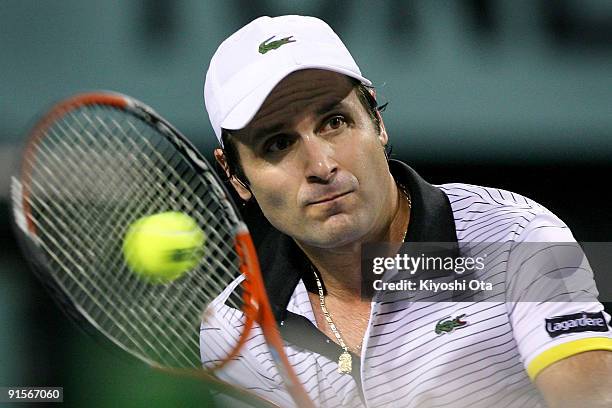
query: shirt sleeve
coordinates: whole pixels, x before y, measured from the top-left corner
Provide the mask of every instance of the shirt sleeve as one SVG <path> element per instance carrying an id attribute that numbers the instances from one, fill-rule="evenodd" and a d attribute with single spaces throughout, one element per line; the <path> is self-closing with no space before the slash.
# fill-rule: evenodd
<path id="1" fill-rule="evenodd" d="M 508 313 L 524 366 L 532 380 L 544 369 L 555 362 L 579 353 L 592 350 L 612 350 L 612 332 L 610 328 L 610 318 L 599 301 L 593 273 L 586 256 L 566 225 L 550 212 L 543 212 L 532 219 L 512 246 L 508 260 L 508 277 L 506 290 Z"/>

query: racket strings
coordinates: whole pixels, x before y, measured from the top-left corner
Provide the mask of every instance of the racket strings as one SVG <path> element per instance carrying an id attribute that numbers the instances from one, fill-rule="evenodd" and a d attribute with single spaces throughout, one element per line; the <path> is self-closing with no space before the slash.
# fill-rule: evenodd
<path id="1" fill-rule="evenodd" d="M 199 195 L 194 192 L 195 189 L 184 180 L 189 177 L 193 180 L 197 180 L 196 174 L 190 169 L 184 169 L 185 173 L 181 175 L 176 172 L 176 167 L 171 165 L 159 152 L 157 147 L 151 146 L 149 140 L 145 139 L 142 141 L 150 147 L 150 151 L 158 158 L 160 162 L 164 163 L 174 176 L 176 181 L 181 185 L 182 189 L 178 191 L 173 183 L 168 184 L 175 194 L 168 198 L 178 205 L 174 198 L 177 197 L 186 203 L 191 206 L 190 202 L 186 200 L 187 194 L 191 198 L 200 203 L 200 207 L 205 211 L 204 215 L 197 212 L 193 213 L 194 218 L 198 220 L 200 225 L 205 226 L 204 231 L 208 237 L 214 237 L 208 250 L 213 249 L 211 256 L 204 258 L 211 261 L 220 268 L 218 270 L 226 275 L 226 279 L 220 281 L 216 279 L 218 275 L 212 274 L 208 277 L 213 278 L 205 282 L 213 286 L 213 293 L 219 294 L 227 284 L 228 281 L 235 279 L 235 274 L 230 274 L 230 268 L 237 260 L 231 260 L 224 254 L 229 253 L 233 253 L 234 247 L 227 244 L 232 242 L 233 237 L 226 233 L 231 227 L 224 225 L 219 225 L 210 221 L 225 220 L 217 213 L 212 213 L 209 208 L 212 206 L 210 202 L 202 202 L 201 197 L 207 197 L 207 195 Z M 149 164 L 151 168 L 159 172 L 159 168 L 150 160 L 148 155 L 144 155 L 143 159 Z M 161 181 L 166 180 L 166 176 L 162 174 Z M 217 243 L 223 244 L 221 249 Z M 138 133 L 137 129 L 133 128 L 134 132 Z M 202 183 L 197 183 L 200 188 Z M 224 231 L 224 236 L 219 235 Z M 126 140 L 133 140 L 130 137 Z M 129 126 L 134 126 L 131 122 Z M 175 154 L 173 158 L 178 157 Z"/>
<path id="2" fill-rule="evenodd" d="M 176 193 L 168 197 L 174 201 L 174 197 L 185 199 L 187 192 L 191 190 L 183 181 L 184 175 L 177 175 L 175 171 L 173 171 L 177 166 L 176 160 L 172 163 L 167 163 L 173 161 L 172 159 L 176 159 L 177 155 L 173 155 L 170 160 L 166 161 L 163 156 L 164 150 L 159 147 L 160 146 L 151 147 L 148 139 L 143 139 L 143 142 L 149 146 L 152 153 L 157 156 L 160 162 L 164 162 L 175 177 L 175 180 L 182 184 L 183 189 L 177 192 L 176 188 L 171 188 L 176 185 L 172 183 L 168 183 L 168 186 Z M 159 183 L 168 179 L 166 175 L 162 174 L 160 179 L 156 181 Z M 152 164 L 151 169 L 160 174 L 159 168 Z M 209 206 L 207 203 L 201 203 L 202 208 L 207 210 Z M 149 164 L 152 160 L 148 160 L 149 155 L 143 155 L 143 157 Z M 233 250 L 230 248 L 225 248 L 218 252 L 223 255 L 223 251 Z M 211 232 L 217 235 L 216 229 L 211 229 Z M 130 127 L 134 129 L 134 123 L 130 122 Z M 218 256 L 211 258 L 216 261 L 220 257 Z M 229 242 L 226 240 L 224 241 L 210 241 L 213 242 Z M 196 200 L 201 202 L 198 196 L 195 196 Z M 133 141 L 133 138 L 127 138 L 128 141 Z M 211 220 L 217 220 L 216 215 L 213 219 Z M 135 129 L 136 133 L 140 131 Z M 211 213 L 209 216 L 214 217 Z M 203 225 L 211 224 L 210 222 Z M 221 289 L 220 285 L 217 290 Z M 190 206 L 189 202 L 186 203 Z M 223 257 L 227 260 L 227 257 Z M 191 288 L 190 286 L 185 288 Z"/>
<path id="3" fill-rule="evenodd" d="M 199 365 L 199 319 L 204 309 L 238 274 L 237 259 L 232 246 L 233 236 L 225 215 L 224 197 L 215 197 L 215 189 L 205 186 L 209 181 L 203 178 L 149 125 L 134 118 L 127 121 L 121 113 L 109 121 L 107 112 L 95 112 L 85 109 L 70 115 L 51 128 L 36 151 L 31 184 L 32 192 L 30 196 L 38 228 L 43 236 L 47 251 L 57 265 L 64 287 L 93 320 L 126 348 L 136 348 L 135 352 L 154 362 L 172 366 Z M 125 267 L 121 246 L 123 237 L 130 224 L 142 216 L 169 210 L 185 212 L 197 220 L 207 234 L 206 255 L 197 269 L 205 269 L 209 275 L 205 280 L 193 273 L 167 285 L 154 285 L 141 279 Z M 76 265 L 96 265 L 88 270 L 80 270 Z M 47 214 L 55 214 L 52 220 Z"/>
<path id="4" fill-rule="evenodd" d="M 167 184 L 167 187 L 175 193 L 166 198 L 172 200 L 174 204 L 179 205 L 175 197 L 179 198 L 186 207 L 191 207 L 190 201 L 185 198 L 188 192 L 190 197 L 199 202 L 200 206 L 207 214 L 209 218 L 203 221 L 203 225 L 208 236 L 215 235 L 218 239 L 210 241 L 213 245 L 219 244 L 225 244 L 232 241 L 227 239 L 229 236 L 220 237 L 216 225 L 211 225 L 213 221 L 218 218 L 217 214 L 212 214 L 208 209 L 210 203 L 203 203 L 198 195 L 193 194 L 193 188 L 186 184 L 181 176 L 176 174 L 173 170 L 172 164 L 165 161 L 164 157 L 159 154 L 159 147 L 155 146 L 151 146 L 148 140 L 144 138 L 143 142 L 147 144 L 151 153 L 157 156 L 162 163 L 166 164 L 175 177 L 176 180 L 183 185 L 183 190 L 177 190 L 174 184 L 170 183 L 166 183 L 167 175 L 160 172 L 159 167 L 151 161 L 148 154 L 141 155 L 145 163 L 149 165 L 149 169 L 160 176 L 155 180 L 149 180 L 149 184 Z M 225 252 L 233 251 L 233 246 L 225 245 L 219 250 L 219 254 L 214 258 L 217 259 L 220 255 L 228 262 L 232 262 L 225 256 Z M 135 128 L 133 123 L 128 123 L 137 135 L 140 130 Z M 133 147 L 138 149 L 131 137 L 127 137 L 126 140 L 132 143 Z M 125 147 L 124 152 L 130 152 L 130 149 Z M 115 129 L 104 129 L 112 133 Z M 227 230 L 229 226 L 225 226 L 220 230 Z M 144 175 L 150 175 L 150 172 L 143 172 Z M 192 179 L 196 178 L 192 170 Z M 172 159 L 176 159 L 176 154 Z M 200 214 L 195 213 L 196 216 Z"/>
<path id="5" fill-rule="evenodd" d="M 174 193 L 166 198 L 172 200 L 175 205 L 182 205 L 187 209 L 192 208 L 191 200 L 195 201 L 199 204 L 199 208 L 205 212 L 207 216 L 206 220 L 202 219 L 202 223 L 207 236 L 216 236 L 217 239 L 210 241 L 214 244 L 224 244 L 218 255 L 229 261 L 229 259 L 225 256 L 225 252 L 233 251 L 233 246 L 227 244 L 232 241 L 227 241 L 227 236 L 221 237 L 218 231 L 218 225 L 213 224 L 218 219 L 224 219 L 217 214 L 213 214 L 209 209 L 211 203 L 202 201 L 201 196 L 195 193 L 195 189 L 186 182 L 185 178 L 190 176 L 192 181 L 198 178 L 191 168 L 185 170 L 185 174 L 178 174 L 176 169 L 181 162 L 180 156 L 174 154 L 170 156 L 170 160 L 168 160 L 159 152 L 164 148 L 169 148 L 168 143 L 163 146 L 152 146 L 148 139 L 141 140 L 149 149 L 148 154 L 143 154 L 139 157 L 143 162 L 149 166 L 149 170 L 158 176 L 156 180 L 150 180 L 151 183 L 160 184 Z M 173 182 L 167 182 L 169 174 L 162 173 L 157 165 L 162 162 L 174 177 Z M 134 149 L 140 150 L 140 147 L 135 144 L 133 137 L 124 138 L 131 144 Z M 134 123 L 127 123 L 136 135 L 143 130 L 136 128 Z M 231 226 L 227 225 L 223 225 L 221 231 L 227 231 Z M 154 162 L 149 155 L 157 156 L 158 162 Z M 177 182 L 182 188 L 179 190 L 176 186 Z M 150 175 L 150 172 L 144 172 L 145 175 Z M 130 148 L 126 148 L 125 151 L 130 152 Z M 197 217 L 199 214 L 197 212 L 193 214 Z M 181 200 L 181 203 L 176 202 L 177 199 Z M 120 128 L 118 129 L 124 132 L 124 129 Z"/>
<path id="6" fill-rule="evenodd" d="M 74 294 L 74 303 L 82 306 L 90 300 L 95 304 L 97 313 L 93 314 L 89 311 L 93 321 L 99 322 L 102 314 L 113 323 L 112 327 L 123 333 L 141 332 L 143 330 L 135 326 L 141 320 L 134 320 L 132 316 L 126 316 L 120 308 L 112 307 L 122 302 L 122 297 L 118 296 L 109 297 L 109 294 L 118 294 L 112 288 L 104 287 L 90 277 L 90 273 L 82 272 L 78 277 L 74 275 L 74 266 L 78 270 L 81 264 L 72 254 L 63 249 L 74 243 L 66 240 L 67 232 L 72 227 L 66 225 L 60 217 L 50 221 L 44 214 L 53 213 L 60 208 L 49 208 L 42 200 L 41 205 L 45 211 L 38 211 L 39 216 L 52 230 L 44 230 L 44 226 L 37 222 L 37 227 L 43 230 L 44 235 L 53 245 L 47 247 L 49 255 L 62 267 L 62 271 L 80 290 L 76 291 L 74 287 L 64 285 L 68 292 Z M 142 352 L 146 350 L 139 346 L 143 342 L 148 345 L 150 350 L 156 351 L 156 347 L 147 338 L 155 338 L 158 333 L 151 332 L 141 339 L 129 338 Z M 114 318 L 114 314 L 108 312 L 113 309 L 122 317 L 121 321 Z M 184 356 L 186 361 L 192 361 L 194 357 L 188 358 Z M 37 202 L 33 201 L 33 206 L 37 210 Z M 117 334 L 104 331 L 112 336 Z M 170 350 L 166 348 L 167 353 L 172 354 Z M 84 232 L 81 236 L 88 236 Z M 57 191 L 52 185 L 52 190 Z M 78 223 L 73 227 L 79 227 Z M 178 341 L 184 341 L 183 337 Z M 57 221 L 58 226 L 53 221 Z M 143 328 L 148 329 L 148 325 Z M 163 356 L 158 353 L 158 357 Z M 126 329 L 129 325 L 130 330 Z M 94 294 L 91 289 L 95 290 Z M 58 242 L 57 237 L 61 242 Z"/>
<path id="7" fill-rule="evenodd" d="M 84 305 L 92 302 L 97 313 L 91 315 L 91 307 L 87 308 L 86 312 L 95 326 L 106 334 L 112 337 L 114 334 L 105 329 L 104 325 L 96 324 L 99 322 L 102 315 L 113 323 L 115 328 L 124 333 L 130 333 L 135 331 L 140 331 L 140 329 L 134 326 L 131 319 L 128 319 L 119 309 L 117 312 L 123 319 L 119 320 L 114 317 L 113 308 L 108 306 L 114 304 L 118 299 L 111 299 L 106 296 L 104 291 L 97 290 L 98 293 L 92 293 L 91 288 L 87 283 L 97 288 L 94 281 L 87 279 L 87 273 L 77 277 L 74 272 L 74 267 L 77 261 L 72 257 L 70 253 L 61 249 L 65 244 L 65 242 L 60 243 L 49 235 L 48 240 L 51 245 L 44 241 L 40 242 L 47 251 L 48 255 L 68 278 L 71 280 L 72 285 L 67 286 L 65 278 L 61 280 L 60 285 L 69 293 L 74 294 L 73 299 L 73 303 L 78 306 Z M 146 352 L 140 345 L 140 341 L 134 341 L 134 345 L 136 345 L 141 352 Z M 156 348 L 145 337 L 143 341 L 148 344 L 150 348 L 154 350 Z M 125 322 L 132 326 L 130 330 L 126 329 Z M 37 227 L 43 226 L 35 220 Z M 87 282 L 83 283 L 83 276 Z M 74 286 L 78 287 L 78 292 Z"/>
<path id="8" fill-rule="evenodd" d="M 233 245 L 226 245 L 232 240 L 227 240 L 228 236 L 221 237 L 219 231 L 227 231 L 230 227 L 226 225 L 219 226 L 216 220 L 224 219 L 217 214 L 210 211 L 211 202 L 203 202 L 200 195 L 195 194 L 194 188 L 185 182 L 184 177 L 189 176 L 196 181 L 196 174 L 185 168 L 185 173 L 189 172 L 190 174 L 178 175 L 175 169 L 160 153 L 154 146 L 151 146 L 149 141 L 145 139 L 143 142 L 148 145 L 152 153 L 157 157 L 160 162 L 165 164 L 172 174 L 177 182 L 181 184 L 183 190 L 177 190 L 175 184 L 169 182 L 168 186 L 175 193 L 168 198 L 176 204 L 176 197 L 189 206 L 192 206 L 185 196 L 188 194 L 190 199 L 196 200 L 205 214 L 194 213 L 194 217 L 199 219 L 204 227 L 207 236 L 214 236 L 216 239 L 211 242 L 215 243 L 224 244 L 215 258 L 222 257 L 227 261 L 232 262 L 224 253 L 234 251 Z M 148 155 L 143 155 L 143 160 L 148 163 L 153 171 L 159 172 L 159 168 L 150 159 Z M 168 176 L 161 174 L 159 182 L 164 182 Z M 139 132 L 134 127 L 134 132 Z"/>
<path id="9" fill-rule="evenodd" d="M 175 180 L 182 184 L 182 189 L 178 191 L 174 188 L 175 184 L 168 183 L 168 185 L 175 193 L 168 198 L 177 204 L 173 197 L 177 197 L 185 200 L 187 193 L 193 190 L 185 181 L 187 174 L 178 175 L 174 170 L 181 160 L 177 160 L 178 155 L 174 154 L 169 161 L 166 161 L 163 154 L 164 150 L 157 146 L 151 146 L 149 139 L 143 139 L 143 142 L 150 148 L 150 152 L 156 156 L 160 162 L 164 162 L 175 177 Z M 228 272 L 228 264 L 232 262 L 224 255 L 224 251 L 233 251 L 233 247 L 226 247 L 219 250 L 210 258 L 217 264 L 219 259 L 223 258 L 227 263 L 219 270 Z M 219 237 L 217 240 L 211 240 L 213 244 L 217 242 L 224 243 L 232 241 L 229 236 L 220 237 L 215 226 L 211 226 L 205 230 L 209 236 L 214 234 Z M 209 220 L 216 220 L 218 215 L 209 213 L 208 209 L 210 205 L 201 201 L 198 195 L 194 195 L 194 199 L 200 202 L 201 208 L 205 209 L 209 216 Z M 142 156 L 146 163 L 150 164 L 150 169 L 160 174 L 159 168 L 149 158 L 146 154 Z M 137 134 L 142 131 L 136 128 L 133 122 L 127 123 L 133 131 Z M 217 283 L 213 293 L 218 294 L 224 287 Z M 163 173 L 160 178 L 154 182 L 158 183 L 162 183 L 168 178 Z M 195 173 L 191 170 L 191 180 L 196 179 Z M 133 144 L 134 138 L 128 137 L 125 139 Z M 213 223 L 204 221 L 201 224 L 208 226 Z M 189 201 L 183 201 L 189 206 L 191 205 Z M 230 275 L 228 279 L 232 279 L 236 276 Z M 222 228 L 219 230 L 227 230 L 227 228 Z M 187 289 L 192 288 L 189 285 Z M 223 282 L 224 286 L 227 283 Z"/>
<path id="10" fill-rule="evenodd" d="M 64 178 L 60 180 L 55 180 L 55 186 L 51 183 L 46 184 L 54 189 L 58 197 L 71 197 L 74 203 L 71 209 L 76 212 L 81 217 L 96 217 L 100 212 L 104 212 L 105 208 L 98 208 L 94 211 L 90 211 L 86 206 L 91 204 L 91 200 L 87 200 L 86 197 L 99 196 L 104 192 L 104 188 L 110 185 L 117 186 L 116 191 L 112 193 L 116 195 L 120 185 L 115 180 L 111 179 L 99 184 L 99 187 L 95 189 L 88 183 L 83 183 L 81 178 L 82 168 L 74 164 L 78 159 L 86 156 L 88 154 L 78 145 L 74 145 L 75 149 L 64 141 L 62 137 L 57 136 L 58 131 L 53 129 L 46 141 L 54 144 L 51 148 L 45 145 L 39 146 L 49 155 L 53 150 L 60 148 L 56 145 L 60 144 L 64 154 L 70 152 L 74 160 L 61 160 L 54 155 L 55 160 L 54 164 Z M 97 250 L 98 246 L 94 244 L 102 241 L 95 234 L 94 230 L 92 234 L 82 234 L 83 241 L 89 243 L 92 250 Z M 75 217 L 68 217 L 61 206 L 57 206 L 54 210 L 64 214 L 63 220 L 73 220 Z M 47 177 L 53 177 L 53 172 L 47 170 Z M 97 159 L 93 158 L 90 162 L 90 166 L 96 163 Z M 107 176 L 112 177 L 115 172 L 111 171 Z M 46 162 L 45 169 L 48 169 L 50 162 Z M 62 217 L 58 217 L 58 221 L 62 222 Z M 85 135 L 90 132 L 84 130 Z M 48 202 L 54 203 L 53 199 Z M 62 191 L 57 191 L 59 187 Z M 78 150 L 75 154 L 74 150 Z"/>

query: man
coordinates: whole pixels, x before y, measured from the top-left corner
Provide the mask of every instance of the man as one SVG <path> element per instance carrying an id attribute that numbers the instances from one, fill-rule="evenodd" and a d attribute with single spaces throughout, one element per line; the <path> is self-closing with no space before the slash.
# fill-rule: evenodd
<path id="1" fill-rule="evenodd" d="M 211 60 L 205 83 L 206 108 L 221 147 L 214 154 L 241 199 L 257 205 L 273 227 L 258 248 L 267 289 L 290 359 L 306 390 L 317 406 L 392 407 L 471 406 L 538 407 L 546 400 L 552 407 L 611 407 L 612 343 L 607 314 L 602 311 L 587 263 L 573 265 L 579 278 L 569 292 L 587 294 L 578 302 L 543 302 L 560 294 L 536 302 L 517 302 L 541 276 L 524 279 L 523 270 L 564 269 L 563 261 L 547 251 L 497 250 L 498 281 L 508 301 L 475 301 L 413 302 L 405 297 L 393 300 L 362 298 L 361 245 L 374 242 L 491 242 L 502 243 L 575 241 L 566 226 L 552 213 L 531 200 L 506 191 L 459 184 L 431 186 L 404 163 L 387 159 L 388 135 L 369 80 L 364 78 L 347 49 L 329 26 L 313 17 L 284 16 L 258 18 L 225 40 Z M 238 360 L 220 374 L 227 380 L 254 390 L 286 407 L 292 404 L 259 336 L 254 336 Z M 214 361 L 222 340 L 202 336 L 202 362 Z M 227 318 L 212 330 L 221 339 L 237 322 Z M 232 293 L 234 285 L 220 296 L 221 304 Z"/>

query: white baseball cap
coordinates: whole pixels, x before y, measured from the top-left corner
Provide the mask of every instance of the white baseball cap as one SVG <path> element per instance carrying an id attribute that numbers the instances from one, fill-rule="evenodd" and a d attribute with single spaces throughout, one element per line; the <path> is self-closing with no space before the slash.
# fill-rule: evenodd
<path id="1" fill-rule="evenodd" d="M 281 80 L 291 73 L 300 70 L 312 68 L 332 71 L 352 77 L 367 85 L 371 85 L 370 81 L 362 76 L 359 68 L 348 50 L 334 31 L 323 21 L 314 17 L 289 15 L 276 17 L 263 16 L 256 19 L 233 34 L 222 43 L 212 57 L 206 76 L 204 91 L 206 109 L 217 138 L 221 145 L 221 129 L 242 129 L 249 123 L 261 106 L 268 95 Z"/>

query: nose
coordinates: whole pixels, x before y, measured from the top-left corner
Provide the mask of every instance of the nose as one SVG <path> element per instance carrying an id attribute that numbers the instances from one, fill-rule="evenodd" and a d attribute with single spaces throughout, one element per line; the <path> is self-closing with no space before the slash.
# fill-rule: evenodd
<path id="1" fill-rule="evenodd" d="M 335 175 L 338 169 L 337 164 L 333 158 L 333 147 L 329 142 L 322 138 L 315 136 L 306 136 L 303 143 L 304 149 L 305 171 L 305 175 L 308 181 L 314 183 L 329 183 Z"/>

